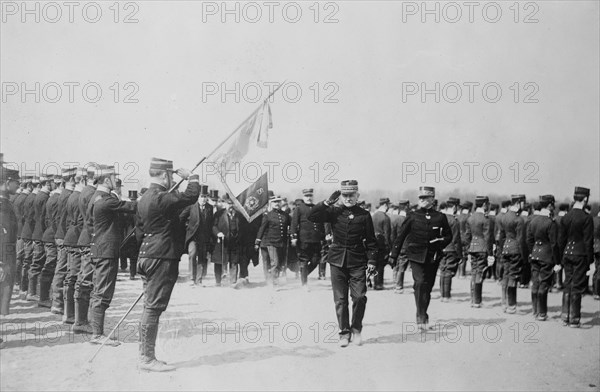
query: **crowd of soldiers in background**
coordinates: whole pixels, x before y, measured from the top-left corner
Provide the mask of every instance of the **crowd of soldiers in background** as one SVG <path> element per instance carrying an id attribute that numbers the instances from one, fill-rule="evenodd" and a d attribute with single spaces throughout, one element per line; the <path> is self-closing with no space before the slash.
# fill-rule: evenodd
<path id="1" fill-rule="evenodd" d="M 20 298 L 37 304 L 62 317 L 63 323 L 72 324 L 74 333 L 89 333 L 88 310 L 96 271 L 89 251 L 95 228 L 90 222 L 88 206 L 97 186 L 95 168 L 65 168 L 60 175 L 27 176 L 3 167 L 2 174 L 2 289 L 0 293 L 0 313 L 8 314 L 13 285 L 18 286 Z M 216 287 L 226 282 L 235 289 L 249 284 L 248 267 L 262 262 L 266 282 L 276 287 L 290 271 L 301 280 L 301 286 L 308 291 L 308 276 L 317 268 L 319 280 L 325 279 L 328 246 L 331 242 L 331 227 L 307 220 L 313 204 L 313 189 L 304 189 L 300 198 L 291 203 L 270 192 L 268 211 L 250 223 L 234 208 L 232 200 L 202 184 L 199 201 L 181 211 L 180 219 L 185 228 L 185 248 L 188 254 L 191 286 L 206 285 L 208 265 L 213 264 Z M 502 282 L 507 259 L 519 259 L 521 267 L 517 281 L 521 288 L 530 288 L 534 315 L 541 322 L 547 318 L 546 298 L 548 291 L 568 290 L 563 286 L 562 258 L 569 253 L 569 245 L 561 237 L 561 220 L 569 212 L 570 204 L 557 204 L 551 195 L 542 195 L 539 201 L 529 204 L 522 195 L 517 195 L 496 205 L 484 197 L 478 197 L 475 203 L 452 198 L 435 205 L 436 209 L 446 215 L 453 232 L 453 242 L 435 256 L 439 266 L 441 302 L 450 302 L 452 277 L 467 278 L 467 265 L 471 266 L 471 307 L 481 307 L 482 284 L 486 278 Z M 402 294 L 408 261 L 402 251 L 397 259 L 390 257 L 397 234 L 407 215 L 418 207 L 406 199 L 393 204 L 388 198 L 381 198 L 372 214 L 379 254 L 372 285 L 375 290 L 384 290 L 384 272 L 387 265 L 392 267 L 393 290 Z M 123 241 L 120 250 L 120 266 L 123 271 L 129 269 L 130 279 L 135 279 L 139 246 L 135 235 L 136 215 L 123 213 L 119 220 Z M 592 284 L 594 299 L 600 299 L 600 213 L 593 217 L 593 256 L 596 268 Z M 567 325 L 579 326 L 579 315 L 577 294 L 570 289 L 563 299 L 563 310 L 572 314 L 562 318 Z M 549 223 L 549 252 L 536 246 L 541 244 L 534 229 L 537 216 Z M 112 195 L 119 200 L 140 201 L 146 191 L 129 191 L 128 198 L 121 194 L 121 185 L 119 179 Z M 516 298 L 511 298 L 510 290 L 502 293 L 502 304 L 508 313 L 516 312 Z M 503 222 L 510 210 L 522 224 L 517 231 Z M 16 243 L 14 266 L 7 254 L 13 236 Z M 9 206 L 14 212 L 16 227 L 10 225 Z M 359 205 L 370 212 L 373 207 L 362 200 Z M 583 295 L 589 292 L 587 276 Z M 591 208 L 587 203 L 583 209 L 590 215 Z M 516 241 L 516 247 L 506 245 Z"/>

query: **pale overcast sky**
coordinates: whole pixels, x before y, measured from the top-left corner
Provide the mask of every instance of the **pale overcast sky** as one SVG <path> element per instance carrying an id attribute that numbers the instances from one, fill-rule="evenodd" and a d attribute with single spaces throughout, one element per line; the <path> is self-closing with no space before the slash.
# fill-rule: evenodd
<path id="1" fill-rule="evenodd" d="M 309 186 L 332 191 L 337 184 L 324 181 L 357 178 L 362 189 L 377 189 L 393 194 L 425 184 L 436 186 L 441 192 L 459 189 L 476 193 L 526 193 L 531 199 L 548 192 L 562 198 L 571 195 L 575 184 L 592 188 L 592 200 L 600 198 L 599 54 L 599 1 L 554 1 L 520 2 L 516 8 L 513 1 L 481 2 L 471 10 L 461 2 L 452 7 L 443 2 L 427 2 L 431 14 L 423 13 L 422 2 L 365 1 L 272 3 L 226 3 L 233 13 L 223 13 L 222 2 L 162 1 L 122 2 L 118 16 L 112 2 L 98 2 L 102 15 L 95 24 L 96 8 L 83 1 L 72 10 L 73 23 L 69 23 L 69 8 L 58 2 L 60 9 L 29 1 L 33 14 L 25 13 L 20 2 L 3 2 L 1 30 L 1 149 L 7 161 L 17 161 L 33 168 L 35 162 L 85 162 L 118 163 L 129 178 L 138 178 L 142 187 L 151 156 L 173 159 L 176 166 L 192 166 L 259 105 L 253 102 L 257 84 L 266 98 L 270 84 L 286 80 L 291 83 L 284 94 L 277 93 L 271 106 L 274 125 L 267 148 L 247 156 L 266 170 L 265 162 L 277 162 L 271 186 L 283 193 Z M 39 103 L 34 93 L 23 95 L 23 87 L 33 90 L 39 81 Z M 221 97 L 222 87 L 234 90 L 237 82 L 241 91 Z M 439 82 L 439 94 L 420 95 L 423 88 L 434 91 Z M 94 85 L 102 89 L 102 97 L 93 104 L 95 93 Z M 128 162 L 137 162 L 140 171 L 136 175 Z M 69 102 L 69 84 L 73 90 L 73 102 Z M 302 96 L 294 102 L 297 88 Z M 287 179 L 281 169 L 287 164 Z M 216 177 L 207 180 L 216 187 Z M 62 95 L 56 99 L 57 84 Z M 295 179 L 299 167 L 303 176 Z M 220 91 L 207 95 L 216 86 Z"/>

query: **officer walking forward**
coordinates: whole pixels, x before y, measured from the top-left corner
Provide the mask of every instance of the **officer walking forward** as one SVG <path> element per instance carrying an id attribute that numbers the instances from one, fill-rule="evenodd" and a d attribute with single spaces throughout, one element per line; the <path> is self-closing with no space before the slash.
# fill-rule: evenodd
<path id="1" fill-rule="evenodd" d="M 328 260 L 331 270 L 331 279 L 334 299 L 340 332 L 340 347 L 347 347 L 351 338 L 354 343 L 358 345 L 362 344 L 361 332 L 367 299 L 366 271 L 371 274 L 375 269 L 377 257 L 377 245 L 371 216 L 369 212 L 356 205 L 358 200 L 358 182 L 354 180 L 346 180 L 341 182 L 341 190 L 335 191 L 329 199 L 314 206 L 307 219 L 316 223 L 331 223 L 333 235 L 333 241 L 329 249 Z M 348 305 L 348 289 L 352 298 L 352 323 L 350 323 Z M 342 194 L 342 206 L 334 205 L 337 201 Z"/>

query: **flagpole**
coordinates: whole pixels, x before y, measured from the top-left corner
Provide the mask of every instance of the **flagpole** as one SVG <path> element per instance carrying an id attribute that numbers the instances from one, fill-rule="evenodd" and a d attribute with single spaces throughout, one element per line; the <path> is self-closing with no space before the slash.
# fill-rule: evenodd
<path id="1" fill-rule="evenodd" d="M 284 85 L 287 80 L 283 80 L 285 81 L 282 83 L 265 98 L 259 107 L 255 110 L 243 121 L 220 143 L 207 155 L 200 160 L 194 167 L 190 172 L 194 172 L 207 158 L 211 156 L 232 137 L 239 131 L 240 127 L 248 121 L 262 106 L 269 99 Z M 182 179 L 168 191 L 171 192 L 179 187 L 184 180 Z"/>
<path id="2" fill-rule="evenodd" d="M 240 127 L 250 119 L 260 108 L 270 98 L 285 84 L 287 80 L 285 80 L 265 98 L 259 107 L 255 110 L 242 122 L 221 142 L 207 155 L 202 158 L 192 169 L 191 172 L 193 172 L 207 159 L 211 156 L 232 137 L 239 131 Z M 120 245 L 120 248 L 124 246 L 127 241 L 136 233 L 134 228 L 123 240 Z M 172 192 L 180 186 L 184 179 L 182 178 L 173 186 L 169 190 L 169 192 Z"/>

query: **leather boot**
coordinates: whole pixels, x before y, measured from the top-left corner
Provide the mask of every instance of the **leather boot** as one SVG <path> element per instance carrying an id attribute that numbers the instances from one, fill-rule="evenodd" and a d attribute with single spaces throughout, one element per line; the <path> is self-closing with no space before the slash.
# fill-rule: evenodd
<path id="1" fill-rule="evenodd" d="M 445 290 L 446 288 L 446 297 L 449 301 L 451 297 L 452 278 L 452 276 L 447 276 L 446 279 Z"/>
<path id="2" fill-rule="evenodd" d="M 547 318 L 547 291 L 546 293 L 542 293 L 538 292 L 537 296 L 538 306 L 537 311 L 538 309 L 538 314 L 536 318 L 537 320 L 541 321 L 545 321 Z"/>
<path id="3" fill-rule="evenodd" d="M 150 372 L 162 372 L 171 371 L 175 369 L 173 366 L 168 365 L 163 361 L 157 360 L 155 356 L 155 348 L 158 329 L 158 324 L 140 324 L 140 348 L 139 369 Z"/>
<path id="4" fill-rule="evenodd" d="M 303 286 L 307 284 L 308 273 L 307 268 L 306 266 L 302 265 L 300 267 L 300 271 L 301 283 Z"/>
<path id="5" fill-rule="evenodd" d="M 576 293 L 572 293 L 570 300 L 571 314 L 569 322 L 569 326 L 577 329 L 580 325 L 581 309 L 581 304 L 582 294 Z"/>
<path id="6" fill-rule="evenodd" d="M 507 291 L 508 307 L 506 311 L 507 313 L 512 314 L 516 313 L 517 303 L 517 287 L 507 287 Z"/>
<path id="7" fill-rule="evenodd" d="M 38 277 L 36 276 L 37 277 L 32 277 L 29 279 L 28 286 L 28 293 L 26 297 L 27 302 L 28 301 L 35 301 L 35 302 L 39 301 L 39 296 L 37 295 L 38 291 L 37 292 L 38 282 Z"/>
<path id="8" fill-rule="evenodd" d="M 91 327 L 88 321 L 88 316 L 89 300 L 81 298 L 78 298 L 75 302 L 75 322 L 73 328 L 73 333 L 84 333 L 88 334 L 91 333 Z"/>
<path id="9" fill-rule="evenodd" d="M 561 318 L 563 322 L 563 325 L 568 325 L 570 320 L 571 312 L 571 301 L 570 297 L 571 297 L 570 293 L 567 291 L 563 291 L 562 302 L 562 307 Z"/>
<path id="10" fill-rule="evenodd" d="M 38 306 L 40 307 L 51 308 L 50 292 L 51 284 L 52 282 L 47 280 L 47 279 L 42 278 L 39 282 L 40 286 L 39 287 L 39 295 Z"/>
<path id="11" fill-rule="evenodd" d="M 74 287 L 69 286 L 65 285 L 63 289 L 64 293 L 64 308 L 63 323 L 68 324 L 74 324 L 75 320 L 75 310 L 74 291 Z"/>
<path id="12" fill-rule="evenodd" d="M 532 309 L 534 318 L 535 317 L 537 317 L 539 313 L 539 309 L 538 307 L 539 303 L 538 300 L 538 293 L 532 291 L 531 293 Z"/>
<path id="13" fill-rule="evenodd" d="M 504 284 L 502 284 L 501 289 L 502 287 L 501 303 L 504 311 L 506 311 L 506 310 L 508 306 L 508 297 L 507 293 L 508 287 Z"/>
<path id="14" fill-rule="evenodd" d="M 482 288 L 483 284 L 481 283 L 476 283 L 475 286 L 475 296 L 476 304 L 477 304 L 481 305 L 482 301 Z"/>
<path id="15" fill-rule="evenodd" d="M 399 272 L 398 284 L 398 288 L 403 289 L 404 283 L 404 278 L 405 272 Z"/>

